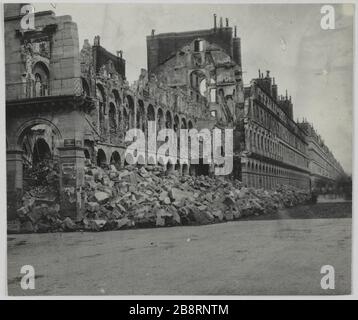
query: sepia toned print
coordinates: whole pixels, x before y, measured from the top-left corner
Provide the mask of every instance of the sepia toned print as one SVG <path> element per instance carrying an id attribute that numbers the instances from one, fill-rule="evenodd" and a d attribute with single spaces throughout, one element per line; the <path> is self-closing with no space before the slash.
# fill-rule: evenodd
<path id="1" fill-rule="evenodd" d="M 351 285 L 352 163 L 353 36 L 354 6 L 350 4 L 235 4 L 230 5 L 190 4 L 191 15 L 186 4 L 12 4 L 4 4 L 6 96 L 8 271 L 8 294 L 13 295 L 254 295 L 350 294 Z"/>

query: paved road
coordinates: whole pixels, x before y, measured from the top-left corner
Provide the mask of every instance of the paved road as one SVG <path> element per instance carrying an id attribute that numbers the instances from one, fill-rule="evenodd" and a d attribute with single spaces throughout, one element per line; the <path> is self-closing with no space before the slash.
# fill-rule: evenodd
<path id="1" fill-rule="evenodd" d="M 8 290 L 10 295 L 145 295 L 149 294 L 162 295 L 239 295 L 254 294 L 259 295 L 304 294 L 346 294 L 350 293 L 351 237 L 351 218 L 299 219 L 287 219 L 252 221 L 240 221 L 204 226 L 130 230 L 96 233 L 81 233 L 14 235 L 8 235 Z M 36 274 L 36 289 L 24 291 L 20 288 L 20 267 L 25 264 L 34 266 Z M 335 290 L 322 290 L 320 286 L 321 274 L 321 266 L 329 264 L 335 267 Z M 290 216 L 286 213 L 281 213 L 281 217 Z"/>

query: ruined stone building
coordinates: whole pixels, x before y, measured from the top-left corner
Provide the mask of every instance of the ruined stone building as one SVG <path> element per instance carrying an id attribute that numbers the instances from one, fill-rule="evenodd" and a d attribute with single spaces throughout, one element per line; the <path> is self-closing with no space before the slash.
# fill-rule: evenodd
<path id="1" fill-rule="evenodd" d="M 199 130 L 203 128 L 228 128 L 235 129 L 243 109 L 244 97 L 241 60 L 241 46 L 240 39 L 237 35 L 237 27 L 231 28 L 227 18 L 224 25 L 221 17 L 218 25 L 216 15 L 214 15 L 214 24 L 212 29 L 174 33 L 167 33 L 155 35 L 153 30 L 151 35 L 147 37 L 148 72 L 156 77 L 160 83 L 165 83 L 171 88 L 180 89 L 193 103 L 188 112 L 199 111 L 195 123 L 195 127 Z M 213 167 L 200 161 L 198 165 L 190 164 L 197 174 L 209 173 Z M 234 149 L 234 171 L 233 176 L 237 176 L 240 163 L 239 146 Z"/>
<path id="2" fill-rule="evenodd" d="M 214 25 L 213 29 L 175 33 L 167 33 L 155 35 L 153 30 L 152 35 L 147 37 L 148 67 L 149 74 L 155 74 L 160 81 L 173 88 L 181 88 L 195 101 L 203 105 L 202 116 L 208 117 L 205 113 L 210 112 L 210 116 L 220 125 L 233 127 L 239 115 L 238 110 L 243 103 L 243 85 L 241 61 L 241 47 L 236 28 L 233 36 L 233 30 L 229 25 L 228 18 L 224 27 L 221 18 L 219 27 L 216 23 L 216 16 L 214 16 Z"/>
<path id="3" fill-rule="evenodd" d="M 30 178 L 26 176 L 26 168 L 46 159 L 58 168 L 60 188 L 61 209 L 76 212 L 84 206 L 81 191 L 84 181 L 84 161 L 88 159 L 100 166 L 113 164 L 119 169 L 126 165 L 125 151 L 128 144 L 125 140 L 125 133 L 132 128 L 139 128 L 148 136 L 148 121 L 155 121 L 157 130 L 170 127 L 176 132 L 182 128 L 201 130 L 205 128 L 234 129 L 234 169 L 231 176 L 240 179 L 248 186 L 272 188 L 278 183 L 285 183 L 304 188 L 309 187 L 311 170 L 316 170 L 309 163 L 312 153 L 308 147 L 313 145 L 306 137 L 306 131 L 294 122 L 291 99 L 278 96 L 276 83 L 268 76 L 252 80 L 250 87 L 244 88 L 242 74 L 241 45 L 236 28 L 229 27 L 229 20 L 217 22 L 215 15 L 212 29 L 177 33 L 152 34 L 147 37 L 148 72 L 142 68 L 138 81 L 130 85 L 126 79 L 126 63 L 123 52 L 111 53 L 101 46 L 100 36 L 95 36 L 93 42 L 86 40 L 80 50 L 77 26 L 70 16 L 57 16 L 51 11 L 35 13 L 35 29 L 23 30 L 19 24 L 23 16 L 20 12 L 21 4 L 6 4 L 4 8 L 5 32 L 7 181 L 9 216 L 18 205 L 25 185 Z M 187 163 L 168 163 L 164 169 L 168 172 L 175 171 L 179 174 L 210 174 L 213 168 L 201 159 L 195 164 L 189 158 Z"/>

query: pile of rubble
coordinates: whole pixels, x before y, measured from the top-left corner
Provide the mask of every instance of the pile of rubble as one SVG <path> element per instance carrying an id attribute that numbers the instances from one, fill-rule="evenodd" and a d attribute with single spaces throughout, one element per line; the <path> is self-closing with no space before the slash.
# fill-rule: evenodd
<path id="1" fill-rule="evenodd" d="M 81 217 L 75 220 L 60 212 L 59 202 L 36 199 L 27 193 L 23 199 L 23 205 L 18 211 L 18 221 L 8 228 L 15 232 L 46 232 L 69 231 L 92 231 L 113 230 L 138 227 L 154 227 L 207 224 L 233 220 L 249 216 L 275 212 L 280 208 L 294 206 L 308 201 L 310 197 L 309 193 L 289 186 L 278 186 L 276 190 L 272 191 L 244 187 L 239 180 L 229 180 L 223 177 L 195 176 L 179 176 L 175 173 L 166 175 L 161 166 L 151 166 L 141 167 L 129 166 L 118 171 L 114 165 L 103 168 L 93 165 L 90 160 L 86 160 L 85 173 L 85 183 L 83 187 L 84 208 Z"/>

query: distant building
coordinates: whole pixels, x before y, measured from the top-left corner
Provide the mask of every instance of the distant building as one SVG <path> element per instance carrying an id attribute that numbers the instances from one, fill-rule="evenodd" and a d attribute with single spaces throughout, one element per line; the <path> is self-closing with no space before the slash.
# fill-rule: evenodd
<path id="1" fill-rule="evenodd" d="M 313 189 L 319 192 L 329 192 L 333 190 L 337 181 L 347 177 L 341 165 L 335 158 L 333 154 L 325 144 L 321 136 L 317 133 L 312 124 L 308 123 L 305 119 L 303 121 L 297 124 L 306 132 L 306 139 L 308 143 L 308 148 L 309 166 L 312 190 Z"/>

